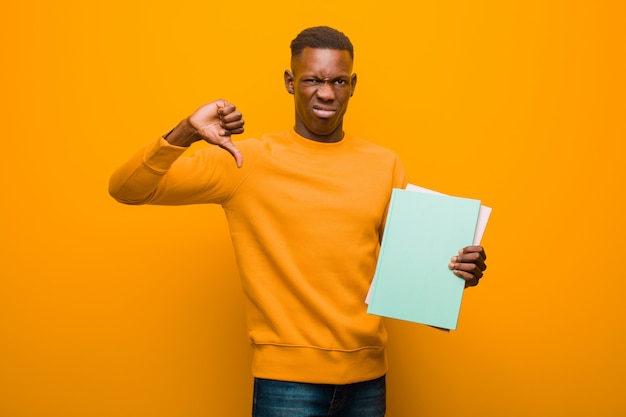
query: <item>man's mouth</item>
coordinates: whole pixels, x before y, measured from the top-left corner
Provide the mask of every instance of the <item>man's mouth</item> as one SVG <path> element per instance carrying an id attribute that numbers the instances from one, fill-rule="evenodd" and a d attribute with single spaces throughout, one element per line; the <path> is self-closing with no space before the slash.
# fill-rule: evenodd
<path id="1" fill-rule="evenodd" d="M 313 109 L 313 113 L 317 116 L 321 118 L 329 118 L 334 116 L 336 112 L 336 110 L 327 108 L 314 107 Z"/>

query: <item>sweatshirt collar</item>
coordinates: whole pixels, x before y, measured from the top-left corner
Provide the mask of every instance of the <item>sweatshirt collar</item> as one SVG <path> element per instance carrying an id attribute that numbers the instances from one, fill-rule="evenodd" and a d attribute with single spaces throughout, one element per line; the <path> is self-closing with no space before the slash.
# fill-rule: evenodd
<path id="1" fill-rule="evenodd" d="M 316 151 L 325 151 L 342 147 L 350 140 L 350 135 L 344 131 L 344 137 L 339 141 L 330 143 L 320 142 L 305 138 L 297 133 L 294 128 L 290 128 L 289 133 L 290 139 L 297 144 L 305 148 Z"/>

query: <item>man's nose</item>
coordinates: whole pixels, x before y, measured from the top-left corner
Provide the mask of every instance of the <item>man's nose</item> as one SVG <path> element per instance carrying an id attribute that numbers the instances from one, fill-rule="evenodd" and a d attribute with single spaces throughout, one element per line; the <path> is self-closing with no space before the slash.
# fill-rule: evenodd
<path id="1" fill-rule="evenodd" d="M 334 97 L 334 91 L 330 82 L 326 81 L 325 81 L 320 84 L 320 85 L 317 91 L 317 93 L 318 97 L 324 100 L 332 100 Z"/>

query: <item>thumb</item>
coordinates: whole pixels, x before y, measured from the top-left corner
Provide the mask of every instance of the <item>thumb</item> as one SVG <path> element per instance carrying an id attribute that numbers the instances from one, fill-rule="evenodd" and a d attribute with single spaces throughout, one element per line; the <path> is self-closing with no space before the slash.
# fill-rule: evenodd
<path id="1" fill-rule="evenodd" d="M 222 142 L 217 146 L 219 146 L 229 152 L 234 158 L 236 162 L 238 168 L 241 168 L 243 161 L 243 156 L 241 152 L 234 144 L 231 140 L 230 136 L 226 136 Z"/>

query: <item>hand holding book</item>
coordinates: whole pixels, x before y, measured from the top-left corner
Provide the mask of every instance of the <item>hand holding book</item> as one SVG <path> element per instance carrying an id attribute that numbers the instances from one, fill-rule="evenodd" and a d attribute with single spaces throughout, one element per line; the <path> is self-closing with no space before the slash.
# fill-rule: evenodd
<path id="1" fill-rule="evenodd" d="M 491 210 L 476 200 L 448 196 L 428 190 L 424 192 L 411 192 L 425 190 L 411 185 L 405 190 L 393 189 L 376 271 L 368 297 L 368 313 L 421 323 L 445 329 L 456 329 L 463 291 L 466 286 L 476 285 L 486 267 L 484 262 L 486 258 L 483 248 L 478 246 Z M 456 253 L 460 248 L 464 248 L 457 255 L 450 258 L 450 254 Z"/>

